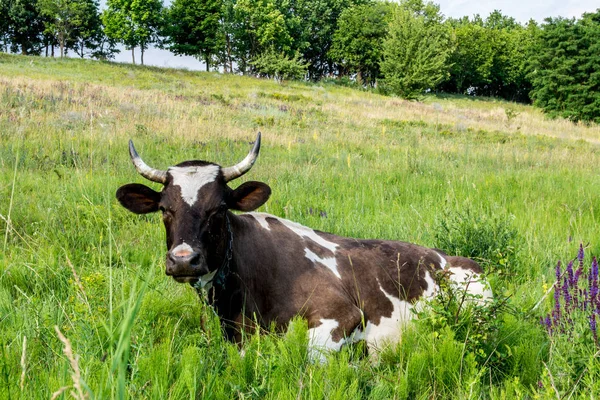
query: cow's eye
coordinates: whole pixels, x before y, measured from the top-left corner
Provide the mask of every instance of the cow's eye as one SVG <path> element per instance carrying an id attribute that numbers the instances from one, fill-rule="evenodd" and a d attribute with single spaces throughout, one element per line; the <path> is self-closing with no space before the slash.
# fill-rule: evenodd
<path id="1" fill-rule="evenodd" d="M 164 213 L 166 210 L 164 206 L 160 205 L 159 208 L 160 211 Z"/>

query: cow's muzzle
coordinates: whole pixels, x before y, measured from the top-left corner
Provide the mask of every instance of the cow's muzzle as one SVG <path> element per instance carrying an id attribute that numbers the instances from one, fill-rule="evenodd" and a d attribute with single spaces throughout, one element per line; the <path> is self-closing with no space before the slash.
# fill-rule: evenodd
<path id="1" fill-rule="evenodd" d="M 171 276 L 179 282 L 184 282 L 193 283 L 193 281 L 197 281 L 201 276 L 208 272 L 204 258 L 200 253 L 194 251 L 183 254 L 173 254 L 170 250 L 167 254 L 166 265 L 166 275 Z"/>

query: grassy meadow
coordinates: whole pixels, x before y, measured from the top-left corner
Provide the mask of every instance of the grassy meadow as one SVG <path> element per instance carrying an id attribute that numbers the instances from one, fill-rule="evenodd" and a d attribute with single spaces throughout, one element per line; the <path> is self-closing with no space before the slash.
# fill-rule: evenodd
<path id="1" fill-rule="evenodd" d="M 534 108 L 497 100 L 439 96 L 412 102 L 331 84 L 283 83 L 238 76 L 134 66 L 83 60 L 58 60 L 0 54 L 0 391 L 1 399 L 134 398 L 343 399 L 592 398 L 600 397 L 600 368 L 596 347 L 586 318 L 573 314 L 572 329 L 549 336 L 539 320 L 552 310 L 556 262 L 572 260 L 583 242 L 587 269 L 593 255 L 600 255 L 600 127 L 547 119 Z M 126 142 L 132 137 L 143 160 L 160 169 L 188 159 L 204 159 L 228 166 L 246 156 L 259 129 L 263 139 L 261 154 L 252 171 L 238 181 L 259 180 L 272 186 L 272 198 L 260 209 L 320 230 L 353 237 L 404 240 L 473 257 L 482 263 L 500 303 L 497 309 L 477 312 L 441 302 L 408 329 L 400 346 L 383 351 L 378 362 L 371 362 L 358 344 L 331 355 L 327 364 L 313 364 L 306 357 L 306 325 L 297 320 L 286 335 L 257 335 L 247 338 L 244 358 L 235 346 L 223 341 L 216 317 L 189 285 L 180 285 L 164 275 L 164 228 L 159 215 L 135 216 L 120 206 L 113 195 L 120 185 L 137 181 L 158 188 L 138 175 L 129 159 Z"/>

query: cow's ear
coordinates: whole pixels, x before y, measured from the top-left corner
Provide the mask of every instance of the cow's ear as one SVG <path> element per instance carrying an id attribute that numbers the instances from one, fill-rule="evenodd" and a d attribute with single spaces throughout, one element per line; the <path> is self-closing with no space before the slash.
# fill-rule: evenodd
<path id="1" fill-rule="evenodd" d="M 265 183 L 253 181 L 249 181 L 244 183 L 231 192 L 227 204 L 229 208 L 241 211 L 253 211 L 265 203 L 268 199 L 270 197 L 271 191 L 270 187 Z"/>
<path id="2" fill-rule="evenodd" d="M 116 193 L 116 197 L 123 207 L 137 214 L 143 214 L 158 211 L 161 194 L 146 186 L 141 184 L 134 183 L 125 185 L 119 188 Z"/>

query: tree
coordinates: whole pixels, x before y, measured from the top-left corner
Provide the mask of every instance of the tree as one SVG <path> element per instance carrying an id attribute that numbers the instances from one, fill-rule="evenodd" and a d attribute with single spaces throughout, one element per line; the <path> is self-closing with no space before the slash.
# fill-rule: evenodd
<path id="1" fill-rule="evenodd" d="M 158 42 L 158 31 L 162 21 L 162 4 L 161 0 L 107 0 L 107 7 L 102 16 L 102 20 L 105 28 L 105 32 L 107 36 L 124 44 L 127 49 L 131 49 L 132 53 L 132 61 L 135 65 L 135 48 L 140 46 L 141 54 L 141 63 L 143 66 L 143 60 L 144 52 L 150 44 Z"/>
<path id="2" fill-rule="evenodd" d="M 10 0 L 8 8 L 8 21 L 9 26 L 8 31 L 8 35 L 12 52 L 20 52 L 24 55 L 40 54 L 42 46 L 42 33 L 44 29 L 36 0 Z"/>
<path id="3" fill-rule="evenodd" d="M 514 18 L 503 15 L 496 9 L 486 19 L 483 25 L 488 31 L 488 39 L 492 46 L 493 56 L 489 80 L 487 84 L 477 88 L 476 94 L 490 96 L 496 96 L 515 101 L 527 101 L 529 89 L 526 79 L 526 59 L 528 51 L 524 44 L 529 42 L 527 35 L 534 31 L 528 31 L 522 26 L 515 22 Z"/>
<path id="4" fill-rule="evenodd" d="M 345 74 L 356 74 L 357 81 L 362 84 L 364 82 L 373 86 L 380 74 L 380 64 L 383 54 L 383 40 L 387 35 L 393 4 L 376 1 L 375 3 L 356 6 L 345 9 L 338 20 L 338 28 L 334 34 L 332 46 L 329 52 L 330 57 L 342 67 Z"/>
<path id="5" fill-rule="evenodd" d="M 206 65 L 206 70 L 209 71 L 210 66 L 216 64 L 219 50 L 223 45 L 220 34 L 220 25 L 223 5 L 221 0 L 174 0 L 165 15 L 165 26 L 163 34 L 166 38 L 167 48 L 175 54 L 193 56 L 199 59 L 203 59 Z"/>
<path id="6" fill-rule="evenodd" d="M 494 57 L 492 45 L 489 35 L 489 30 L 485 28 L 480 24 L 472 22 L 467 18 L 464 18 L 459 21 L 449 21 L 449 25 L 453 25 L 454 50 L 451 54 L 448 61 L 450 65 L 450 73 L 449 77 L 441 86 L 442 90 L 450 92 L 465 94 L 469 91 L 473 93 L 479 88 L 484 86 L 490 83 L 491 70 Z"/>
<path id="7" fill-rule="evenodd" d="M 99 11 L 99 6 L 97 0 L 79 0 L 82 12 L 78 14 L 75 23 L 75 30 L 70 47 L 82 58 L 87 54 L 93 55 L 98 53 L 99 48 L 106 39 L 103 29 Z"/>
<path id="8" fill-rule="evenodd" d="M 580 21 L 562 18 L 546 19 L 541 32 L 538 44 L 531 61 L 530 76 L 533 88 L 531 94 L 535 105 L 541 108 L 552 117 L 560 116 L 575 121 L 592 121 L 600 123 L 600 9 L 595 13 L 586 13 Z"/>
<path id="9" fill-rule="evenodd" d="M 289 56 L 293 55 L 292 39 L 284 15 L 278 8 L 274 0 L 239 0 L 234 4 L 232 16 L 234 23 L 230 25 L 232 32 L 232 39 L 235 44 L 232 49 L 240 71 L 244 73 L 256 71 L 252 61 L 261 55 L 267 52 L 281 53 Z"/>
<path id="10" fill-rule="evenodd" d="M 38 3 L 40 14 L 45 18 L 44 22 L 45 28 L 43 32 L 57 39 L 60 49 L 60 58 L 64 57 L 66 48 L 69 43 L 73 41 L 76 30 L 83 20 L 87 19 L 86 13 L 90 11 L 85 5 L 85 2 L 81 0 L 39 0 Z"/>
<path id="11" fill-rule="evenodd" d="M 338 26 L 339 17 L 345 9 L 353 5 L 365 4 L 370 0 L 279 0 L 281 8 L 286 18 L 290 34 L 293 39 L 294 49 L 300 51 L 302 58 L 310 63 L 308 74 L 311 79 L 315 80 L 327 75 L 337 73 L 336 66 L 329 53 L 333 42 L 333 38 Z"/>
<path id="12" fill-rule="evenodd" d="M 0 20 L 0 51 L 7 52 L 10 44 L 9 35 L 10 37 L 10 30 L 11 26 L 9 16 L 10 9 L 10 5 L 8 0 L 0 0 L 0 13 L 3 17 Z"/>
<path id="13" fill-rule="evenodd" d="M 423 15 L 414 15 L 414 12 L 400 6 L 394 13 L 391 22 L 388 35 L 383 44 L 383 60 L 381 64 L 381 70 L 384 76 L 382 83 L 382 90 L 406 97 L 414 97 L 428 89 L 433 90 L 443 80 L 448 76 L 448 69 L 447 60 L 452 50 L 449 32 L 447 27 Z"/>

